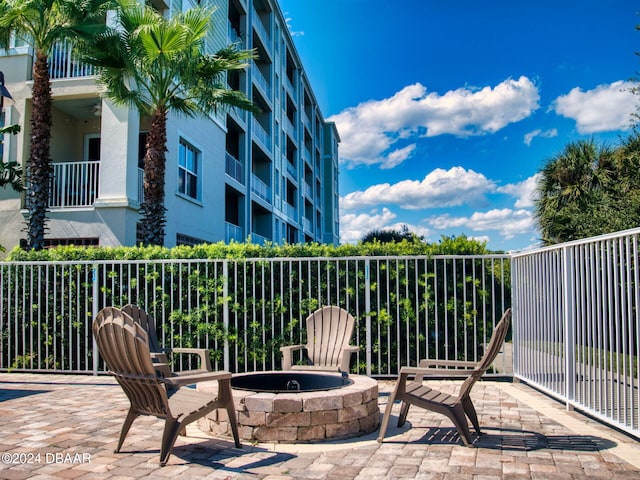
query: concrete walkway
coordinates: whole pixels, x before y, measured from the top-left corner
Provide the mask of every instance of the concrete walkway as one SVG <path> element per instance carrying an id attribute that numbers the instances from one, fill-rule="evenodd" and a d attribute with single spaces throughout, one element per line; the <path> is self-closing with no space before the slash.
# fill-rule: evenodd
<path id="1" fill-rule="evenodd" d="M 191 425 L 185 437 L 180 437 L 166 468 L 158 467 L 162 422 L 149 416 L 136 420 L 120 454 L 112 453 L 129 403 L 118 385 L 109 377 L 75 376 L 0 373 L 0 479 L 89 479 L 184 478 L 277 480 L 294 479 L 478 479 L 640 479 L 640 443 L 577 413 L 565 411 L 563 406 L 525 385 L 487 381 L 477 383 L 472 394 L 485 434 L 470 448 L 461 446 L 457 434 L 445 417 L 411 408 L 407 424 L 402 429 L 390 428 L 384 443 L 378 444 L 373 435 L 347 441 L 301 445 L 271 444 L 246 445 L 236 450 L 228 439 L 211 437 Z M 392 383 L 380 382 L 380 405 L 383 412 Z M 454 392 L 458 382 L 434 382 L 443 390 Z"/>

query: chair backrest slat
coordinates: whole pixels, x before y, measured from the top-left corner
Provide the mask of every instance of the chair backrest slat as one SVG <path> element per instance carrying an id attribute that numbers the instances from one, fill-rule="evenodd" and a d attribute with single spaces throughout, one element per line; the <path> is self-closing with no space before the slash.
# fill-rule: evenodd
<path id="1" fill-rule="evenodd" d="M 342 348 L 349 345 L 350 338 L 352 334 L 355 322 L 353 316 L 345 310 L 336 306 L 325 306 L 309 315 L 306 320 L 307 328 L 307 352 L 310 359 L 314 365 L 331 366 L 340 366 L 340 355 Z"/>
<path id="2" fill-rule="evenodd" d="M 121 310 L 132 318 L 147 332 L 150 351 L 156 353 L 162 353 L 162 348 L 158 338 L 156 329 L 157 327 L 156 322 L 154 317 L 150 315 L 145 310 L 134 304 L 128 304 L 123 306 Z"/>
<path id="3" fill-rule="evenodd" d="M 470 394 L 472 388 L 478 379 L 480 379 L 493 362 L 501 349 L 505 340 L 510 325 L 511 315 L 511 309 L 509 308 L 504 313 L 501 319 L 495 327 L 488 345 L 482 358 L 476 367 L 465 380 L 462 385 L 459 392 L 458 398 L 461 399 Z"/>
<path id="4" fill-rule="evenodd" d="M 165 418 L 170 415 L 166 388 L 152 364 L 146 331 L 127 314 L 114 307 L 106 307 L 99 312 L 93 323 L 93 331 L 100 353 L 109 369 L 123 389 L 130 401 L 133 408 L 142 413 L 146 413 Z"/>

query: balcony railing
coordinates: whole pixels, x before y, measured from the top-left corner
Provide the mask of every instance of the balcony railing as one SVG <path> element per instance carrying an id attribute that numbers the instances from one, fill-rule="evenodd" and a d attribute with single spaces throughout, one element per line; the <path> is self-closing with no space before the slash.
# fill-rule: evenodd
<path id="1" fill-rule="evenodd" d="M 290 204 L 285 202 L 283 206 L 283 209 L 285 213 L 292 221 L 296 222 L 298 221 L 297 216 L 297 208 L 294 206 Z"/>
<path id="2" fill-rule="evenodd" d="M 93 66 L 80 62 L 74 52 L 75 44 L 71 41 L 67 40 L 55 43 L 49 56 L 49 74 L 51 79 L 75 78 L 91 76 L 95 74 L 95 70 Z"/>
<path id="3" fill-rule="evenodd" d="M 251 191 L 261 198 L 270 203 L 272 202 L 272 194 L 271 187 L 269 186 L 262 180 L 254 174 L 252 175 Z"/>
<path id="4" fill-rule="evenodd" d="M 260 235 L 256 233 L 252 233 L 251 235 L 251 239 L 252 243 L 260 245 L 263 245 L 270 240 L 267 237 Z"/>
<path id="5" fill-rule="evenodd" d="M 91 207 L 94 203 L 99 194 L 99 161 L 87 161 L 83 162 L 67 162 L 53 163 L 53 174 L 50 192 L 49 208 L 68 208 Z"/>
<path id="6" fill-rule="evenodd" d="M 229 21 L 228 26 L 228 43 L 233 44 L 237 44 L 242 48 L 244 48 L 244 44 L 243 40 L 241 36 Z"/>
<path id="7" fill-rule="evenodd" d="M 226 243 L 233 241 L 238 242 L 242 242 L 244 241 L 242 228 L 234 224 L 225 221 L 225 239 Z"/>
<path id="8" fill-rule="evenodd" d="M 244 178 L 243 167 L 242 163 L 238 160 L 232 155 L 226 151 L 225 162 L 225 173 L 232 178 L 240 183 L 244 185 Z"/>
<path id="9" fill-rule="evenodd" d="M 144 199 L 144 169 L 140 168 L 138 168 L 137 186 L 138 198 L 139 203 L 143 203 Z"/>
<path id="10" fill-rule="evenodd" d="M 252 122 L 253 132 L 255 136 L 264 146 L 266 148 L 271 152 L 270 136 L 261 124 L 257 120 L 254 116 Z"/>
<path id="11" fill-rule="evenodd" d="M 302 182 L 302 189 L 303 195 L 306 195 L 309 199 L 313 200 L 313 189 L 310 185 L 305 182 Z"/>
<path id="12" fill-rule="evenodd" d="M 257 66 L 253 64 L 251 69 L 254 81 L 261 88 L 266 95 L 269 95 L 270 91 L 269 83 L 266 78 Z"/>
<path id="13" fill-rule="evenodd" d="M 261 37 L 265 43 L 266 47 L 267 46 L 269 45 L 270 37 L 269 33 L 257 14 L 256 13 L 255 18 L 253 24 L 256 30 Z"/>

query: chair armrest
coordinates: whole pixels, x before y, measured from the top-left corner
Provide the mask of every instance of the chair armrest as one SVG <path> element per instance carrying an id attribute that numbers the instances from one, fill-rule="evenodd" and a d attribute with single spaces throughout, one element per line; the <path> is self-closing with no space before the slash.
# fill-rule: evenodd
<path id="1" fill-rule="evenodd" d="M 406 382 L 407 376 L 416 375 L 412 382 L 422 382 L 424 376 L 455 377 L 468 377 L 475 369 L 458 369 L 411 367 L 406 366 L 401 368 L 400 375 Z"/>
<path id="2" fill-rule="evenodd" d="M 211 364 L 209 354 L 209 350 L 200 348 L 185 348 L 180 347 L 174 348 L 172 350 L 173 353 L 184 354 L 192 354 L 200 356 L 200 369 L 209 372 L 213 371 Z"/>
<path id="3" fill-rule="evenodd" d="M 461 361 L 453 360 L 440 360 L 424 359 L 419 362 L 419 368 L 444 367 L 448 370 L 455 369 L 472 369 L 478 366 L 476 362 Z"/>
<path id="4" fill-rule="evenodd" d="M 282 370 L 290 370 L 292 366 L 293 361 L 292 360 L 293 352 L 299 350 L 306 348 L 306 345 L 292 345 L 286 346 L 279 347 L 283 357 L 282 362 Z"/>
<path id="5" fill-rule="evenodd" d="M 225 371 L 218 371 L 216 372 L 208 372 L 184 375 L 169 378 L 165 378 L 164 382 L 172 387 L 179 387 L 206 381 L 221 380 L 232 379 L 232 373 Z"/>
<path id="6" fill-rule="evenodd" d="M 352 354 L 358 353 L 361 347 L 355 346 L 345 346 L 342 350 L 340 357 L 340 371 L 349 373 L 350 367 L 350 362 Z"/>
<path id="7" fill-rule="evenodd" d="M 168 359 L 166 354 L 164 353 L 150 352 L 150 355 L 153 363 L 167 363 L 168 365 Z"/>

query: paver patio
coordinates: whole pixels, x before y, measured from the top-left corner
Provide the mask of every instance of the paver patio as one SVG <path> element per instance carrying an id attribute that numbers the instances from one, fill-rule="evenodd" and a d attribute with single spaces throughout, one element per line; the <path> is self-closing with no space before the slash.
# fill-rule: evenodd
<path id="1" fill-rule="evenodd" d="M 134 424 L 119 455 L 113 452 L 129 402 L 111 377 L 95 376 L 0 373 L 0 479 L 46 479 L 50 478 L 89 479 L 183 478 L 280 480 L 289 479 L 493 479 L 640 479 L 640 442 L 575 412 L 567 412 L 562 405 L 524 384 L 484 381 L 475 386 L 472 395 L 485 433 L 471 449 L 461 445 L 456 431 L 445 417 L 419 409 L 410 409 L 407 426 L 397 429 L 393 418 L 384 444 L 375 442 L 376 434 L 340 442 L 289 445 L 285 444 L 245 444 L 237 450 L 230 439 L 213 437 L 190 425 L 187 437 L 180 437 L 166 468 L 158 467 L 162 421 L 142 416 Z M 380 405 L 383 412 L 392 382 L 380 381 Z M 456 382 L 437 382 L 439 389 L 454 391 Z"/>

